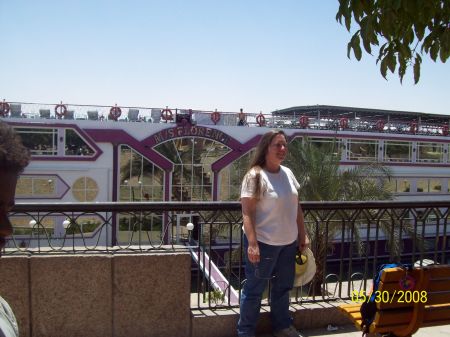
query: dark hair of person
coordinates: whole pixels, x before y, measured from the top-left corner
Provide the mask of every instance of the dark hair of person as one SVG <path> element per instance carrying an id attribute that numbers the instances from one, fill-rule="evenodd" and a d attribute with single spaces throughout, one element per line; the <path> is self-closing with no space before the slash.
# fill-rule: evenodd
<path id="1" fill-rule="evenodd" d="M 285 132 L 282 130 L 271 130 L 263 135 L 260 140 L 256 148 L 255 153 L 251 161 L 250 160 L 249 170 L 254 168 L 256 172 L 255 181 L 255 190 L 253 194 L 258 200 L 260 198 L 261 188 L 261 177 L 260 173 L 261 169 L 265 167 L 266 161 L 266 156 L 269 147 L 273 139 L 278 135 L 283 135 L 286 140 L 287 138 Z"/>
<path id="2" fill-rule="evenodd" d="M 23 145 L 20 137 L 16 133 L 11 126 L 1 121 L 0 122 L 0 171 L 6 172 L 21 173 L 28 164 L 30 160 L 30 154 L 28 149 Z"/>

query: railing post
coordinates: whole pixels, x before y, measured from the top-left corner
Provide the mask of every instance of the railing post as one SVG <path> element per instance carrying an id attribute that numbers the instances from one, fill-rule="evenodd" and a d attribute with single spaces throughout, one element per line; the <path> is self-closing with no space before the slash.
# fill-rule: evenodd
<path id="1" fill-rule="evenodd" d="M 119 147 L 117 143 L 113 143 L 113 183 L 114 181 L 112 192 L 112 201 L 117 203 L 118 195 L 118 185 L 120 184 L 118 175 L 119 167 Z M 113 208 L 111 220 L 112 224 L 111 243 L 111 247 L 117 246 L 117 215 Z"/>

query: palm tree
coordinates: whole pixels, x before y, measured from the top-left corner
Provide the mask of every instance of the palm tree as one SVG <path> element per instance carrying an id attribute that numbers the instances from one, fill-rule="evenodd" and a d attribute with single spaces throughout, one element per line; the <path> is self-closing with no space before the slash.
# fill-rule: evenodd
<path id="1" fill-rule="evenodd" d="M 303 144 L 297 139 L 292 142 L 289 147 L 289 155 L 287 159 L 287 164 L 292 170 L 301 185 L 300 195 L 300 199 L 304 201 L 332 201 L 371 200 L 389 200 L 393 198 L 392 193 L 384 186 L 383 181 L 391 178 L 391 172 L 389 168 L 376 162 L 367 162 L 363 165 L 359 165 L 344 171 L 340 166 L 341 151 L 337 142 L 326 143 L 319 146 L 312 142 L 306 138 Z"/>
<path id="2" fill-rule="evenodd" d="M 340 166 L 341 150 L 337 141 L 325 143 L 315 143 L 306 138 L 303 143 L 299 139 L 295 139 L 289 146 L 289 155 L 286 161 L 301 185 L 299 196 L 301 201 L 339 201 L 388 200 L 393 199 L 393 195 L 387 188 L 384 182 L 392 177 L 390 169 L 376 162 L 368 162 L 345 170 Z M 367 212 L 358 210 L 354 211 L 349 215 L 347 211 L 317 211 L 305 213 L 305 220 L 316 258 L 317 272 L 314 285 L 309 292 L 316 295 L 321 294 L 322 284 L 324 280 L 324 264 L 326 260 L 327 252 L 333 245 L 333 240 L 342 233 L 343 228 L 350 233 L 354 243 L 360 252 L 364 246 L 361 241 L 359 228 L 368 222 L 367 218 L 372 218 Z M 382 230 L 391 240 L 391 254 L 398 256 L 400 252 L 398 236 L 398 230 L 392 226 L 392 221 L 378 221 Z M 401 230 L 411 233 L 409 226 L 403 226 Z M 382 218 L 388 217 L 387 212 Z"/>

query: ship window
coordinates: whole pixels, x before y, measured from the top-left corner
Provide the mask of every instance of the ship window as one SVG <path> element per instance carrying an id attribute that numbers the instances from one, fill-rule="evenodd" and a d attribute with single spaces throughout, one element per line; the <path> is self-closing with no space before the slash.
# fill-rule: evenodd
<path id="1" fill-rule="evenodd" d="M 174 171 L 172 175 L 172 186 L 171 197 L 173 201 L 208 200 L 212 200 L 212 193 L 213 177 L 211 165 L 217 161 L 230 151 L 230 148 L 216 141 L 199 137 L 185 137 L 171 140 L 155 146 L 155 150 L 172 162 L 174 165 Z"/>
<path id="2" fill-rule="evenodd" d="M 417 154 L 417 161 L 420 162 L 443 162 L 444 154 L 443 148 L 443 144 L 437 143 L 430 143 L 420 142 L 416 144 L 418 149 Z"/>
<path id="3" fill-rule="evenodd" d="M 401 142 L 385 141 L 384 145 L 385 151 L 384 155 L 385 161 L 400 162 L 410 162 L 412 157 L 412 144 L 409 142 Z"/>
<path id="4" fill-rule="evenodd" d="M 342 142 L 340 139 L 332 138 L 313 138 L 315 137 L 311 138 L 305 139 L 305 141 L 309 141 L 311 144 L 320 149 L 327 149 L 327 151 L 331 148 L 336 151 L 333 151 L 335 155 L 338 155 L 337 151 L 338 151 L 342 144 Z M 298 138 L 297 138 L 289 144 L 289 147 L 295 146 L 296 142 Z"/>
<path id="5" fill-rule="evenodd" d="M 236 160 L 220 171 L 219 199 L 224 200 L 235 201 L 239 200 L 241 183 L 244 176 L 247 171 L 250 161 L 254 154 L 254 148 L 243 156 Z"/>
<path id="6" fill-rule="evenodd" d="M 369 140 L 358 140 L 348 139 L 349 153 L 349 160 L 354 160 L 375 161 L 377 158 L 377 141 Z"/>
<path id="7" fill-rule="evenodd" d="M 155 213 L 142 214 L 141 212 L 140 216 L 136 216 L 136 214 L 119 214 L 119 227 L 117 239 L 120 245 L 124 245 L 137 244 L 141 245 L 150 244 L 161 244 L 164 235 L 163 232 L 163 218 L 162 213 Z"/>
<path id="8" fill-rule="evenodd" d="M 71 129 L 65 129 L 65 155 L 70 156 L 94 156 L 94 151 L 83 139 L 75 130 Z"/>
<path id="9" fill-rule="evenodd" d="M 15 128 L 16 131 L 21 138 L 23 143 L 30 151 L 31 155 L 36 156 L 57 156 L 57 129 L 53 128 Z"/>
<path id="10" fill-rule="evenodd" d="M 423 246 L 425 251 L 434 251 L 436 248 L 436 238 L 433 238 L 429 239 L 424 239 L 423 242 Z"/>
<path id="11" fill-rule="evenodd" d="M 89 177 L 81 177 L 74 182 L 72 186 L 72 193 L 76 200 L 82 202 L 89 201 L 93 201 L 97 197 L 99 190 L 98 185 L 95 180 Z"/>
<path id="12" fill-rule="evenodd" d="M 429 183 L 430 188 L 430 192 L 433 193 L 440 193 L 442 189 L 442 185 L 441 180 L 437 179 L 430 179 L 430 185 Z"/>
<path id="13" fill-rule="evenodd" d="M 21 198 L 34 198 L 39 197 L 43 198 L 56 197 L 56 181 L 54 176 L 30 176 L 20 176 L 16 188 L 16 197 Z"/>
<path id="14" fill-rule="evenodd" d="M 53 235 L 56 222 L 55 217 L 49 216 L 38 218 L 27 216 L 11 216 L 9 219 L 13 227 L 13 234 L 16 240 L 20 238 L 21 235 L 28 235 L 26 236 L 34 235 L 38 235 L 47 236 Z M 36 224 L 30 224 L 30 220 L 37 220 Z M 18 243 L 21 245 L 23 243 Z"/>
<path id="15" fill-rule="evenodd" d="M 429 192 L 429 188 L 428 179 L 419 179 L 416 184 L 417 190 L 417 192 L 423 192 L 427 193 Z"/>
<path id="16" fill-rule="evenodd" d="M 120 184 L 119 201 L 163 201 L 164 181 L 164 171 L 152 163 L 137 152 L 125 145 L 122 145 L 120 149 Z"/>
<path id="17" fill-rule="evenodd" d="M 397 192 L 396 187 L 396 180 L 394 179 L 385 179 L 384 181 L 384 185 L 385 189 L 392 193 L 393 193 Z"/>
<path id="18" fill-rule="evenodd" d="M 410 192 L 410 181 L 405 179 L 398 179 L 397 182 L 397 192 L 400 193 L 405 193 Z"/>
<path id="19" fill-rule="evenodd" d="M 93 233 L 98 227 L 102 225 L 102 219 L 96 216 L 80 216 L 72 220 L 71 225 L 65 229 L 63 228 L 58 231 L 62 237 L 66 234 L 78 234 L 82 233 L 84 234 Z"/>

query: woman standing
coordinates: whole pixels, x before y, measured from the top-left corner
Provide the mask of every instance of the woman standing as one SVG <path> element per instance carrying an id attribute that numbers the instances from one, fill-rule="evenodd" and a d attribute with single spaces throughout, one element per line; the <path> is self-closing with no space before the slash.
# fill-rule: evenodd
<path id="1" fill-rule="evenodd" d="M 243 216 L 244 244 L 246 263 L 245 269 L 246 279 L 242 292 L 240 306 L 240 316 L 238 324 L 238 337 L 254 337 L 261 304 L 262 294 L 267 284 L 267 280 L 271 280 L 270 304 L 272 328 L 276 337 L 301 337 L 293 325 L 289 312 L 289 292 L 292 288 L 295 274 L 295 258 L 297 251 L 302 251 L 309 243 L 305 229 L 302 209 L 298 203 L 298 192 L 299 184 L 290 169 L 281 165 L 287 154 L 287 141 L 285 133 L 279 129 L 267 133 L 262 137 L 258 145 L 249 170 L 244 177 L 241 190 L 241 200 Z"/>

